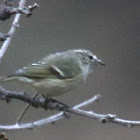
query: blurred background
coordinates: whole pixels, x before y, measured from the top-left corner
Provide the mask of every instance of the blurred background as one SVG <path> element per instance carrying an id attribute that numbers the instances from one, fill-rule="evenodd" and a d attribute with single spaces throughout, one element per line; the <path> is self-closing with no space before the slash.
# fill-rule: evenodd
<path id="1" fill-rule="evenodd" d="M 41 6 L 37 9 L 35 9 L 31 17 L 27 18 L 23 15 L 20 21 L 20 27 L 17 31 L 8 50 L 2 60 L 0 67 L 0 76 L 9 74 L 22 67 L 30 64 L 39 60 L 47 54 L 77 48 L 84 48 L 90 50 L 106 63 L 106 67 L 97 67 L 82 86 L 64 96 L 58 97 L 57 99 L 69 105 L 75 105 L 93 96 L 98 93 L 102 95 L 101 102 L 93 104 L 85 108 L 87 110 L 92 110 L 98 113 L 112 113 L 123 119 L 140 120 L 140 41 L 140 0 L 110 0 L 106 1 L 100 0 L 41 0 L 28 0 L 27 5 L 36 2 Z M 59 140 L 116 140 L 140 140 L 140 127 L 128 128 L 111 123 L 103 124 L 97 121 L 73 115 L 70 119 L 64 119 L 53 124 L 51 124 L 39 128 L 34 131 L 30 130 L 10 131 L 5 134 L 12 140 L 23 140 L 27 139 L 34 140 L 42 140 L 46 139 Z M 0 124 L 13 124 L 25 105 L 25 103 L 14 99 L 11 103 L 7 104 L 3 101 L 0 101 Z M 24 118 L 23 122 L 27 122 L 43 118 L 55 113 L 56 111 L 47 112 L 40 108 L 35 110 L 31 106 Z M 32 95 L 36 92 L 33 89 L 25 85 L 14 82 L 0 84 L 9 90 L 22 91 L 26 91 Z M 10 28 L 13 17 L 11 19 L 4 22 L 0 21 L 0 32 L 7 32 Z"/>

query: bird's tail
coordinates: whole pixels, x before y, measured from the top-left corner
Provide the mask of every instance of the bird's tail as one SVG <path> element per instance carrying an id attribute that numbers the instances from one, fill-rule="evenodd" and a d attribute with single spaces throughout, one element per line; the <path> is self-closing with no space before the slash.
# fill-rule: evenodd
<path id="1" fill-rule="evenodd" d="M 13 76 L 3 76 L 5 77 L 0 77 L 0 82 L 4 82 L 14 80 L 16 78 Z"/>

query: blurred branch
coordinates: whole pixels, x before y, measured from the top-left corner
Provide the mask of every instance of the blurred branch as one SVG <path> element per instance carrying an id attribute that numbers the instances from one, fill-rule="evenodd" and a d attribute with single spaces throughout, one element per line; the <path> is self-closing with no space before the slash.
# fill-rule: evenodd
<path id="1" fill-rule="evenodd" d="M 0 41 L 5 41 L 7 38 L 8 37 L 10 36 L 7 34 L 1 33 L 0 31 Z"/>
<path id="2" fill-rule="evenodd" d="M 17 27 L 19 27 L 19 21 L 21 16 L 21 12 L 23 14 L 27 14 L 25 15 L 30 16 L 32 13 L 33 9 L 34 9 L 39 6 L 37 3 L 34 4 L 30 6 L 26 7 L 24 6 L 26 2 L 26 0 L 20 0 L 19 5 L 19 7 L 18 8 L 14 8 L 10 6 L 5 5 L 1 5 L 0 10 L 0 19 L 2 20 L 6 20 L 4 19 L 10 18 L 11 15 L 16 13 L 16 15 L 14 19 L 10 29 L 8 33 L 8 36 L 4 42 L 0 50 L 0 62 L 2 58 L 3 57 L 7 50 L 10 45 L 12 38 L 13 37 Z"/>
<path id="3" fill-rule="evenodd" d="M 8 34 L 9 34 L 9 36 L 4 42 L 0 50 L 0 62 L 2 58 L 6 52 L 11 42 L 13 36 L 16 30 L 16 29 L 18 26 L 21 15 L 22 14 L 17 13 L 19 14 L 16 14 L 16 15 L 13 22 Z M 19 5 L 19 7 L 21 10 L 24 6 L 26 2 L 26 0 L 20 0 Z"/>
<path id="4" fill-rule="evenodd" d="M 0 140 L 9 140 L 6 136 L 6 134 L 4 133 L 0 133 Z"/>
<path id="5" fill-rule="evenodd" d="M 59 102 L 51 100 L 46 102 L 46 99 L 35 98 L 29 97 L 26 93 L 22 92 L 16 92 L 8 91 L 1 87 L 0 88 L 0 99 L 3 100 L 9 101 L 9 99 L 13 99 L 12 98 L 21 100 L 31 104 L 32 105 L 36 107 L 41 107 L 45 109 L 55 109 L 61 111 L 61 112 L 46 118 L 31 122 L 22 124 L 18 123 L 18 122 L 12 125 L 0 125 L 0 130 L 8 130 L 23 129 L 27 129 L 31 128 L 33 129 L 37 127 L 63 119 L 70 116 L 70 114 L 73 114 L 97 120 L 103 123 L 107 123 L 108 122 L 117 124 L 128 127 L 136 126 L 140 126 L 140 121 L 125 120 L 123 119 L 117 118 L 116 115 L 110 114 L 98 114 L 92 111 L 86 111 L 82 109 L 78 109 L 80 108 L 88 105 L 98 100 L 100 96 L 98 95 L 95 96 L 79 104 L 72 107 L 64 106 L 66 105 L 62 104 Z"/>
<path id="6" fill-rule="evenodd" d="M 12 3 L 8 3 L 10 2 L 9 1 L 5 2 L 5 3 L 0 5 L 0 20 L 5 21 L 5 20 L 10 18 L 11 16 L 12 15 L 21 13 L 19 14 L 26 14 L 24 15 L 28 16 L 32 15 L 32 11 L 36 8 L 40 6 L 36 3 L 35 3 L 32 5 L 30 5 L 27 7 L 23 5 L 22 7 L 18 7 L 18 8 L 13 7 L 13 4 Z"/>

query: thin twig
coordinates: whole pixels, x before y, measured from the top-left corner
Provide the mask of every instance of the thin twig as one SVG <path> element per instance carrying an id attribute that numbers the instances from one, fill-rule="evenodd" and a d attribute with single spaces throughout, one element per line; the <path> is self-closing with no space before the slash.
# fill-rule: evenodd
<path id="1" fill-rule="evenodd" d="M 50 123 L 55 122 L 62 119 L 66 118 L 66 116 L 65 116 L 63 111 L 61 111 L 61 112 L 46 118 L 38 120 L 33 122 L 21 124 L 16 124 L 18 123 L 11 125 L 0 125 L 0 130 L 6 130 L 4 131 L 8 130 L 12 130 L 27 129 L 36 129 L 34 128 L 49 124 Z M 98 95 L 95 96 L 79 104 L 74 106 L 73 108 L 75 109 L 87 106 L 92 103 L 98 100 L 100 96 Z"/>
<path id="2" fill-rule="evenodd" d="M 27 92 L 18 92 L 6 90 L 2 87 L 0 85 L 0 99 L 2 100 L 6 100 L 6 102 L 10 102 L 12 98 L 13 99 L 18 99 L 22 101 L 26 102 L 37 108 L 40 107 L 44 108 L 46 110 L 48 109 L 53 110 L 55 109 L 56 111 L 56 109 L 60 111 L 61 109 L 61 112 L 64 108 L 65 107 L 64 104 L 63 104 L 59 102 L 56 101 L 58 100 L 49 100 L 48 98 L 48 100 L 44 98 L 34 98 L 34 99 L 27 94 L 25 93 Z"/>
<path id="3" fill-rule="evenodd" d="M 16 123 L 20 123 L 23 117 L 31 105 L 32 104 L 27 103 L 25 107 L 21 113 L 18 117 Z M 39 93 L 37 93 L 32 97 L 33 99 L 37 97 Z"/>
<path id="4" fill-rule="evenodd" d="M 3 57 L 7 50 L 11 42 L 12 38 L 13 37 L 17 27 L 19 27 L 19 22 L 21 15 L 20 13 L 17 13 L 15 16 L 14 20 L 12 24 L 8 34 L 9 36 L 4 42 L 0 50 L 0 63 L 2 58 Z M 26 2 L 26 0 L 20 0 L 19 5 L 19 9 L 23 9 Z"/>
<path id="5" fill-rule="evenodd" d="M 9 37 L 9 35 L 4 33 L 1 33 L 0 31 L 0 41 L 4 41 L 8 38 L 6 37 Z"/>
<path id="6" fill-rule="evenodd" d="M 116 117 L 116 115 L 110 114 L 98 114 L 92 111 L 87 111 L 78 108 L 86 106 L 99 99 L 99 95 L 97 95 L 86 101 L 75 106 L 70 108 L 71 107 L 65 108 L 60 104 L 56 102 L 50 102 L 47 104 L 47 108 L 51 109 L 62 110 L 60 113 L 54 115 L 47 118 L 36 121 L 23 124 L 17 124 L 17 123 L 13 125 L 0 125 L 0 130 L 7 130 L 22 129 L 33 128 L 37 127 L 50 123 L 57 121 L 66 117 L 66 115 L 65 115 L 67 112 L 73 114 L 89 118 L 96 120 L 98 120 L 103 123 L 107 123 L 108 122 L 118 124 L 124 126 L 130 127 L 135 126 L 140 126 L 140 121 L 126 120 L 119 118 Z M 26 94 L 22 92 L 16 92 L 8 91 L 3 88 L 0 85 L 0 99 L 5 100 L 11 99 L 13 98 L 17 99 L 30 103 L 34 106 L 39 107 L 46 109 L 46 100 L 38 98 L 33 99 Z"/>

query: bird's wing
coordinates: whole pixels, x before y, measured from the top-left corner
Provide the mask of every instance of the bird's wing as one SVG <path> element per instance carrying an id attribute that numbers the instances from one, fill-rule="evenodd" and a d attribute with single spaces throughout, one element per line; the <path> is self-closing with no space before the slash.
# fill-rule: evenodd
<path id="1" fill-rule="evenodd" d="M 69 79 L 73 78 L 81 73 L 80 65 L 79 64 L 79 60 L 75 61 L 75 58 L 71 56 L 63 55 L 57 55 L 59 56 L 52 57 L 46 61 L 46 58 L 42 59 L 43 60 L 37 63 L 34 63 L 30 66 L 29 67 L 25 67 L 16 71 L 14 75 L 17 76 L 23 76 L 31 78 L 50 78 L 54 79 L 56 78 L 65 79 Z"/>

